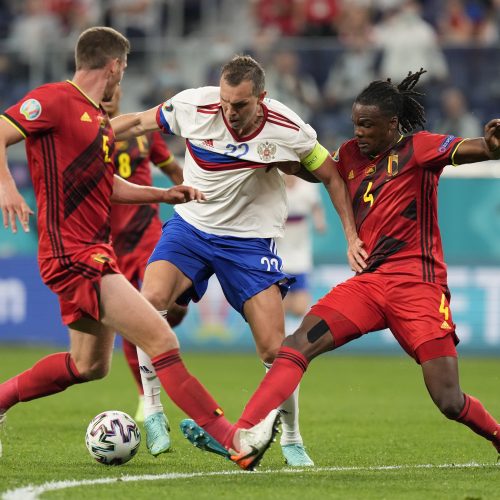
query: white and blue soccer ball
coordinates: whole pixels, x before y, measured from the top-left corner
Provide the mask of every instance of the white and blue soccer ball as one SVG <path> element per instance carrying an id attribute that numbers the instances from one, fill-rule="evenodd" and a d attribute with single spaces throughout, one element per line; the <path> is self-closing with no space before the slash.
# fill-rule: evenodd
<path id="1" fill-rule="evenodd" d="M 87 448 L 91 456 L 97 461 L 102 464 L 109 465 L 120 465 L 125 463 L 132 459 L 136 454 L 139 448 L 141 440 L 141 436 L 140 431 L 135 421 L 127 414 L 123 412 L 114 410 L 110 410 L 101 413 L 94 417 L 88 426 L 85 439 Z"/>

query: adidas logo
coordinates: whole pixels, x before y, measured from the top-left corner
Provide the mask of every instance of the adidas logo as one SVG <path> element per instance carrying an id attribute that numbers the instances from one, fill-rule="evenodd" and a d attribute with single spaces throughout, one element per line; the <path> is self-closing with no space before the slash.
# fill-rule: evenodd
<path id="1" fill-rule="evenodd" d="M 92 122 L 92 120 L 88 114 L 89 113 L 85 112 L 81 115 L 80 120 L 80 121 L 85 122 Z"/>
<path id="2" fill-rule="evenodd" d="M 354 178 L 354 171 L 352 170 L 351 169 L 348 175 L 348 179 L 351 180 Z"/>
<path id="3" fill-rule="evenodd" d="M 213 145 L 213 140 L 211 139 L 207 139 L 202 142 L 203 145 L 207 147 L 211 147 L 212 149 Z"/>
<path id="4" fill-rule="evenodd" d="M 443 321 L 443 322 L 440 327 L 442 329 L 451 329 L 451 327 L 448 323 L 447 321 Z"/>

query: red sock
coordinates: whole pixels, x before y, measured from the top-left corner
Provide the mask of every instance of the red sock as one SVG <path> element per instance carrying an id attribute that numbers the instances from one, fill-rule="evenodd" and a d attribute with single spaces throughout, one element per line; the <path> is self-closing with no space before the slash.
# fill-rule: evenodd
<path id="1" fill-rule="evenodd" d="M 467 426 L 476 433 L 492 442 L 500 453 L 500 426 L 490 414 L 489 414 L 480 401 L 470 395 L 464 394 L 465 400 L 464 408 L 456 420 L 461 423 Z"/>
<path id="2" fill-rule="evenodd" d="M 179 354 L 179 349 L 173 349 L 151 359 L 153 365 L 164 389 L 173 402 L 217 440 L 222 444 L 226 439 L 227 434 L 231 432 L 233 425 L 225 418 L 222 410 L 217 403 L 197 379 L 188 372 Z"/>
<path id="3" fill-rule="evenodd" d="M 129 367 L 137 386 L 139 394 L 142 395 L 144 394 L 141 377 L 137 353 L 137 349 L 135 345 L 125 339 L 123 339 L 122 345 L 124 354 Z"/>
<path id="4" fill-rule="evenodd" d="M 288 399 L 298 385 L 308 365 L 307 359 L 297 350 L 287 347 L 281 347 L 270 369 L 264 378 L 256 391 L 247 404 L 242 415 L 236 424 L 237 428 L 249 428 L 255 425 L 265 418 L 271 410 L 279 407 L 284 401 Z"/>
<path id="5" fill-rule="evenodd" d="M 0 385 L 0 408 L 6 410 L 17 403 L 43 397 L 63 391 L 68 387 L 78 383 L 85 382 L 78 372 L 70 354 L 62 352 L 50 355 L 40 360 L 29 369 L 14 377 Z"/>

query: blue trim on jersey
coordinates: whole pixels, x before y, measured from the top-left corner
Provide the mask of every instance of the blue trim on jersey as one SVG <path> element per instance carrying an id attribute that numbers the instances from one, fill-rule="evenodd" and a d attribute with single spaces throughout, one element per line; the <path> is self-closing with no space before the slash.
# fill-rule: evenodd
<path id="1" fill-rule="evenodd" d="M 169 261 L 191 280 L 192 286 L 176 300 L 180 304 L 187 304 L 191 300 L 198 302 L 206 291 L 209 279 L 213 274 L 217 276 L 225 296 L 232 307 L 244 317 L 243 310 L 244 302 L 274 284 L 279 286 L 282 296 L 286 295 L 291 284 L 295 282 L 295 278 L 281 271 L 282 261 L 276 253 L 276 244 L 273 238 L 244 238 L 214 235 L 197 229 L 183 219 L 177 212 L 173 217 L 163 225 L 162 235 L 147 264 L 160 260 Z"/>
<path id="2" fill-rule="evenodd" d="M 190 143 L 189 144 L 193 153 L 195 153 L 196 157 L 201 160 L 206 162 L 217 163 L 222 164 L 222 163 L 226 164 L 235 162 L 235 158 L 222 154 L 212 151 L 210 151 L 198 146 L 196 146 L 190 141 L 186 141 Z"/>
<path id="3" fill-rule="evenodd" d="M 159 116 L 160 120 L 161 123 L 160 123 L 166 132 L 171 135 L 175 135 L 170 126 L 165 118 L 162 110 L 162 106 L 160 106 Z"/>

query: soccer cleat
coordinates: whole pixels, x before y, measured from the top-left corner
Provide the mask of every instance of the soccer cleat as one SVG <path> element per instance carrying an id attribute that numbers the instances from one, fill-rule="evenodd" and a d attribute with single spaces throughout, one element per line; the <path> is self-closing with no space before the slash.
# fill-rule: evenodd
<path id="1" fill-rule="evenodd" d="M 202 450 L 217 454 L 227 459 L 230 459 L 230 452 L 192 419 L 185 419 L 181 421 L 180 426 L 181 431 L 186 439 L 196 447 Z"/>
<path id="2" fill-rule="evenodd" d="M 167 419 L 163 412 L 157 412 L 147 417 L 144 421 L 144 426 L 146 433 L 146 445 L 149 453 L 156 457 L 161 454 L 169 451 L 171 443 L 169 433 L 170 427 Z"/>
<path id="3" fill-rule="evenodd" d="M 303 445 L 298 443 L 294 444 L 282 445 L 282 451 L 286 464 L 292 467 L 310 467 L 314 466 L 314 463 L 307 453 Z"/>
<path id="4" fill-rule="evenodd" d="M 261 422 L 248 429 L 239 429 L 239 433 L 240 451 L 231 455 L 230 459 L 243 469 L 252 471 L 258 466 L 264 454 L 274 440 L 279 429 L 280 417 L 279 410 L 275 409 L 270 412 Z"/>
<path id="5" fill-rule="evenodd" d="M 139 398 L 138 405 L 134 419 L 137 423 L 143 423 L 145 419 L 144 414 L 144 396 L 140 395 Z"/>

